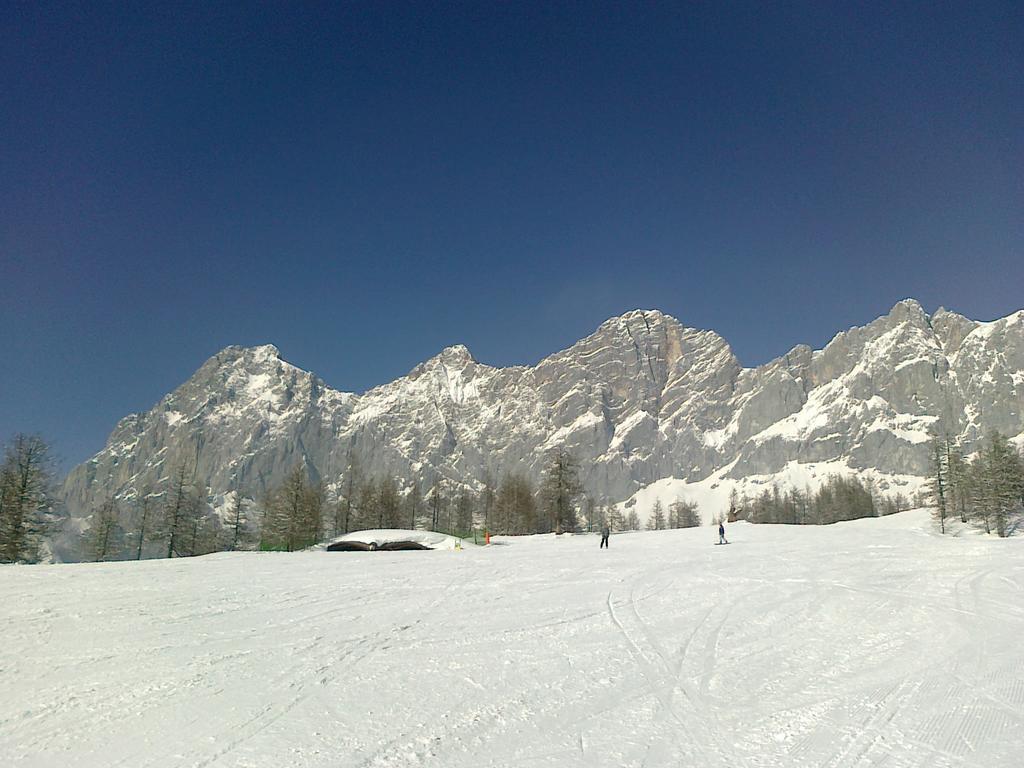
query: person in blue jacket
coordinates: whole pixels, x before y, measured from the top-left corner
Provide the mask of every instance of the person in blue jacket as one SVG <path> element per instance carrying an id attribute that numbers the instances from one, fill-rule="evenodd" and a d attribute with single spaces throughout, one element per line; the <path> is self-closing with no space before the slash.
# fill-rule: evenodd
<path id="1" fill-rule="evenodd" d="M 724 521 L 720 521 L 719 528 L 719 544 L 727 544 L 729 543 L 725 537 Z"/>

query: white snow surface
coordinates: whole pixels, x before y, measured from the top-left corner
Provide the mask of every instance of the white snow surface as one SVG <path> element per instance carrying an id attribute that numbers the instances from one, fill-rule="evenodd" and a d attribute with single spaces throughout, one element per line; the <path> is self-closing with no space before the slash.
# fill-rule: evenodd
<path id="1" fill-rule="evenodd" d="M 730 546 L 714 546 L 713 528 L 613 535 L 609 550 L 599 550 L 596 535 L 499 539 L 499 545 L 436 553 L 225 553 L 200 559 L 0 568 L 0 680 L 0 766 L 296 766 L 551 766 L 706 766 L 736 768 L 779 766 L 1018 767 L 1024 754 L 1024 556 L 1024 540 L 932 534 L 926 512 L 819 527 L 729 525 Z"/>

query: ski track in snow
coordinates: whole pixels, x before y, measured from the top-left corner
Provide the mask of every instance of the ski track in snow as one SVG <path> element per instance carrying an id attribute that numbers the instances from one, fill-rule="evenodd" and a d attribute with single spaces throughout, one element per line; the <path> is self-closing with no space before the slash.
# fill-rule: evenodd
<path id="1" fill-rule="evenodd" d="M 0 568 L 0 611 L 5 627 L 0 652 L 0 766 L 309 767 L 647 766 L 885 768 L 1019 766 L 1024 755 L 1023 541 L 933 536 L 921 511 L 898 516 L 818 528 L 733 525 L 728 533 L 737 546 L 715 548 L 713 528 L 615 535 L 608 550 L 598 550 L 596 536 L 530 537 L 457 552 L 224 554 L 188 560 Z"/>

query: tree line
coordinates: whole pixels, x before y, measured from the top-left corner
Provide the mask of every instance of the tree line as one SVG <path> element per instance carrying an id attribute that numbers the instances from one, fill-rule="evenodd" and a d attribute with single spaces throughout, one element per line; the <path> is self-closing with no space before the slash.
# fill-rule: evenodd
<path id="1" fill-rule="evenodd" d="M 257 540 L 251 506 L 237 491 L 230 505 L 221 515 L 215 514 L 205 489 L 196 484 L 194 468 L 186 462 L 176 465 L 159 491 L 130 489 L 127 498 L 108 497 L 97 504 L 88 517 L 88 525 L 82 534 L 75 533 L 74 524 L 63 511 L 55 487 L 54 462 L 49 445 L 38 435 L 16 434 L 3 449 L 3 459 L 0 465 L 0 562 L 37 562 L 50 556 L 49 541 L 58 537 L 71 542 L 81 559 L 94 561 L 191 556 L 223 550 L 251 548 Z"/>
<path id="2" fill-rule="evenodd" d="M 955 440 L 947 436 L 937 437 L 931 442 L 931 468 L 930 487 L 935 519 L 942 533 L 948 532 L 950 518 L 958 518 L 962 524 L 973 524 L 989 533 L 1004 537 L 1014 532 L 1024 519 L 1024 455 L 1003 435 L 994 429 L 987 435 L 980 448 L 970 460 L 965 458 L 962 446 Z"/>
<path id="3" fill-rule="evenodd" d="M 323 484 L 311 484 L 302 466 L 297 464 L 280 486 L 269 491 L 263 504 L 260 548 L 294 551 L 353 531 L 384 528 L 425 529 L 462 537 L 485 531 L 497 535 L 521 535 L 599 530 L 607 524 L 612 531 L 640 530 L 641 523 L 635 506 L 624 513 L 615 504 L 599 504 L 587 495 L 580 480 L 580 468 L 577 459 L 564 448 L 551 453 L 537 487 L 523 471 L 509 471 L 497 479 L 486 473 L 478 491 L 438 476 L 425 490 L 414 480 L 403 488 L 393 476 L 366 477 L 356 456 L 351 455 L 335 501 L 328 501 Z M 657 501 L 647 527 L 652 530 L 698 526 L 701 518 L 694 502 L 676 501 L 666 509 Z"/>
<path id="4" fill-rule="evenodd" d="M 247 500 L 239 488 L 229 493 L 219 514 L 215 513 L 206 488 L 196 483 L 195 468 L 185 461 L 173 467 L 157 488 L 130 489 L 122 498 L 107 497 L 92 510 L 88 527 L 77 542 L 82 559 L 101 561 L 201 555 L 216 551 L 259 548 L 294 551 L 353 531 L 374 528 L 427 529 L 464 537 L 476 531 L 513 535 L 601 530 L 606 525 L 615 532 L 642 528 L 636 507 L 599 503 L 584 492 L 577 459 L 564 448 L 552 452 L 536 487 L 525 472 L 512 470 L 497 479 L 487 473 L 476 490 L 439 476 L 425 487 L 390 476 L 368 477 L 354 454 L 330 498 L 324 485 L 312 483 L 301 463 L 258 501 Z M 937 437 L 931 444 L 930 496 L 941 531 L 947 532 L 950 517 L 1002 536 L 1011 535 L 1024 519 L 1024 457 L 1005 436 L 993 430 L 970 460 L 955 439 Z M 54 489 L 54 465 L 48 444 L 38 436 L 18 434 L 4 447 L 0 475 L 0 562 L 34 562 L 45 556 L 45 535 L 59 529 L 63 521 Z M 901 493 L 883 497 L 866 481 L 837 474 L 815 490 L 774 485 L 755 495 L 732 493 L 729 517 L 758 523 L 823 524 L 902 511 L 911 505 Z M 653 530 L 698 526 L 701 520 L 697 505 L 682 499 L 666 506 L 658 499 L 651 509 L 645 528 Z"/>
<path id="5" fill-rule="evenodd" d="M 877 494 L 871 484 L 854 476 L 831 475 L 816 490 L 773 484 L 756 495 L 739 494 L 734 490 L 731 496 L 729 518 L 742 519 L 757 523 L 804 525 L 825 525 L 847 520 L 890 514 L 906 510 L 911 504 L 901 492 L 886 497 Z"/>
<path id="6" fill-rule="evenodd" d="M 89 526 L 81 537 L 80 550 L 83 559 L 92 561 L 129 560 L 158 557 L 189 557 L 224 551 L 251 549 L 257 540 L 252 505 L 237 491 L 228 494 L 226 507 L 219 516 L 215 513 L 205 488 L 196 483 L 194 467 L 186 461 L 174 466 L 162 489 L 157 491 L 147 487 L 134 492 L 126 499 L 106 498 L 93 510 Z"/>
<path id="7" fill-rule="evenodd" d="M 439 476 L 425 488 L 415 480 L 401 484 L 394 476 L 367 477 L 357 456 L 351 455 L 337 492 L 337 500 L 329 501 L 323 484 L 311 484 L 302 465 L 295 466 L 280 486 L 270 490 L 261 506 L 262 518 L 260 548 L 294 551 L 353 531 L 386 528 L 425 529 L 467 538 L 476 531 L 500 534 L 560 533 L 578 531 L 588 521 L 581 517 L 581 501 L 585 496 L 579 476 L 579 466 L 572 454 L 563 449 L 552 452 L 537 488 L 525 473 L 511 470 L 498 480 L 486 473 L 478 491 Z"/>

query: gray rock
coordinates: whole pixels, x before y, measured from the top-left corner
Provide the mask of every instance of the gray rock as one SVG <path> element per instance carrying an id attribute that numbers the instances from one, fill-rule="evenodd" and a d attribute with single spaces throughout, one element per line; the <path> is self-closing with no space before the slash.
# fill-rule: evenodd
<path id="1" fill-rule="evenodd" d="M 353 452 L 369 475 L 391 475 L 426 486 L 439 477 L 476 489 L 486 476 L 520 469 L 537 479 L 551 450 L 565 445 L 580 458 L 588 493 L 606 501 L 621 501 L 665 476 L 696 481 L 727 467 L 730 478 L 778 472 L 790 462 L 839 461 L 854 470 L 921 475 L 927 471 L 929 433 L 944 429 L 971 444 L 992 427 L 1014 437 L 1024 433 L 1024 311 L 990 323 L 979 323 L 941 309 L 930 318 L 916 301 L 906 300 L 870 324 L 840 333 L 821 351 L 802 346 L 763 366 L 743 369 L 724 340 L 713 332 L 692 329 L 657 311 L 634 311 L 604 322 L 592 335 L 530 367 L 497 368 L 477 362 L 463 345 L 448 348 L 399 379 L 359 395 L 336 391 L 312 374 L 286 363 L 273 346 L 225 348 L 147 413 L 128 416 L 117 425 L 104 449 L 69 474 L 63 490 L 71 514 L 83 517 L 108 494 L 127 498 L 146 487 L 159 490 L 178 461 L 194 462 L 197 480 L 215 499 L 234 489 L 256 500 L 298 463 L 336 492 Z"/>

